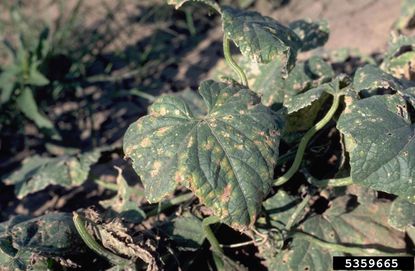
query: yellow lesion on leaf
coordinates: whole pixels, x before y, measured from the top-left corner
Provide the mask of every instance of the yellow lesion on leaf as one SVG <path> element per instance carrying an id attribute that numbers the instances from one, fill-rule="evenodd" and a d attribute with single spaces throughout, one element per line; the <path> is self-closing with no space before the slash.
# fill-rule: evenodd
<path id="1" fill-rule="evenodd" d="M 149 147 L 151 144 L 151 140 L 147 137 L 145 138 L 141 141 L 140 146 L 144 148 L 147 147 Z"/>
<path id="2" fill-rule="evenodd" d="M 154 177 L 158 175 L 160 171 L 162 164 L 160 161 L 156 161 L 153 163 L 152 170 L 150 172 L 151 177 Z"/>
<path id="3" fill-rule="evenodd" d="M 170 127 L 161 127 L 161 128 L 157 130 L 156 134 L 158 135 L 156 136 L 162 136 L 168 131 L 172 128 Z"/>

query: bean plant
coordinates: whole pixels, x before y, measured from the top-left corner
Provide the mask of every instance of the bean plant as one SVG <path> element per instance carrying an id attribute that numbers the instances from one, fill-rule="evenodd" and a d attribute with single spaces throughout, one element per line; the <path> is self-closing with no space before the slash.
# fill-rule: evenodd
<path id="1" fill-rule="evenodd" d="M 414 58 L 415 38 L 393 34 L 380 64 L 372 59 L 352 75 L 334 71 L 329 58 L 316 53 L 329 39 L 329 28 L 326 21 L 299 20 L 286 25 L 256 12 L 220 5 L 212 0 L 167 0 L 178 9 L 190 2 L 207 7 L 221 18 L 223 34 L 223 54 L 227 66 L 216 70 L 214 78 L 201 82 L 197 93 L 188 90 L 158 97 L 150 106 L 147 114 L 129 126 L 123 138 L 123 153 L 143 183 L 144 192 L 127 184 L 119 168 L 115 197 L 100 203 L 101 207 L 112 210 L 105 217 L 94 210 L 52 214 L 30 219 L 22 217 L 0 224 L 0 262 L 11 268 L 25 269 L 29 255 L 37 255 L 38 266 L 54 266 L 77 267 L 73 255 L 92 253 L 106 259 L 113 270 L 173 270 L 171 263 L 176 254 L 162 247 L 162 242 L 173 243 L 178 252 L 195 251 L 207 246 L 212 255 L 204 257 L 212 270 L 243 270 L 249 268 L 230 255 L 229 250 L 254 246 L 263 266 L 269 270 L 331 270 L 333 256 L 401 256 L 414 254 L 413 247 L 407 244 L 415 242 L 415 155 L 414 130 L 415 90 L 411 62 Z M 27 161 L 21 169 L 8 177 L 7 182 L 15 185 L 16 193 L 21 197 L 52 184 L 60 184 L 69 187 L 83 183 L 90 166 L 98 160 L 101 149 L 83 155 Z M 323 147 L 326 152 L 334 152 L 330 145 L 338 146 L 339 153 L 331 153 L 337 160 L 330 173 L 311 171 L 310 167 Z M 183 210 L 178 211 L 161 223 L 153 223 L 150 230 L 157 233 L 158 239 L 144 230 L 131 232 L 125 224 L 136 225 L 158 217 L 173 206 L 182 206 Z M 224 244 L 217 232 L 224 227 L 249 240 L 235 244 Z M 152 205 L 141 207 L 133 199 L 143 195 Z M 68 174 L 59 182 L 55 175 L 57 166 Z M 185 270 L 191 263 L 178 265 Z M 232 53 L 237 48 L 241 55 Z M 37 233 L 30 232 L 35 226 Z M 167 241 L 159 236 L 167 236 Z"/>

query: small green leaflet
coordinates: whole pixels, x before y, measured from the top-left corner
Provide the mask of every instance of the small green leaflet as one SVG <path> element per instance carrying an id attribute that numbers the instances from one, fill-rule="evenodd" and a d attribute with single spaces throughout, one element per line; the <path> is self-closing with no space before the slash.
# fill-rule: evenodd
<path id="1" fill-rule="evenodd" d="M 354 148 L 349 150 L 350 154 L 351 175 L 353 182 L 359 184 L 378 190 L 397 195 L 412 202 L 415 202 L 415 161 L 412 156 L 415 154 L 414 127 L 410 121 L 407 110 L 405 100 L 398 95 L 384 95 L 382 96 L 374 96 L 356 102 L 343 112 L 338 121 L 337 128 L 345 135 L 352 138 L 356 144 Z"/>
<path id="2" fill-rule="evenodd" d="M 322 46 L 328 41 L 329 37 L 329 30 L 328 21 L 324 20 L 313 22 L 310 20 L 299 20 L 293 22 L 289 24 L 289 28 L 291 28 L 300 38 L 302 43 L 300 51 L 308 51 Z"/>
<path id="3" fill-rule="evenodd" d="M 210 80 L 202 82 L 199 91 L 208 109 L 207 115 L 196 115 L 182 98 L 171 96 L 162 96 L 149 108 L 149 115 L 141 118 L 129 127 L 124 137 L 124 154 L 133 160 L 133 167 L 140 176 L 144 184 L 147 199 L 152 202 L 158 201 L 173 191 L 178 184 L 183 184 L 191 189 L 202 202 L 213 209 L 214 213 L 225 222 L 237 228 L 243 228 L 254 223 L 261 206 L 262 199 L 266 196 L 272 183 L 273 171 L 278 156 L 279 134 L 279 126 L 270 110 L 261 104 L 259 97 L 253 92 L 239 85 L 229 85 Z"/>
<path id="4" fill-rule="evenodd" d="M 278 59 L 282 62 L 281 71 L 284 77 L 291 71 L 295 64 L 297 52 L 301 47 L 301 40 L 292 30 L 269 17 L 263 16 L 256 12 L 240 10 L 229 7 L 222 7 L 222 13 L 223 29 L 226 36 L 233 41 L 240 50 L 242 54 L 248 57 L 255 62 L 266 63 Z"/>
<path id="5" fill-rule="evenodd" d="M 100 155 L 100 151 L 94 151 L 83 154 L 71 156 L 66 156 L 55 158 L 50 158 L 35 156 L 25 159 L 21 168 L 5 178 L 5 183 L 9 185 L 15 185 L 15 192 L 18 198 L 20 199 L 31 193 L 33 193 L 44 189 L 50 185 L 60 185 L 66 187 L 71 187 L 81 185 L 87 178 L 89 173 L 89 169 L 91 165 L 98 161 Z"/>
<path id="6" fill-rule="evenodd" d="M 304 222 L 299 228 L 299 230 L 330 243 L 354 244 L 358 247 L 367 246 L 371 244 L 375 244 L 381 247 L 403 251 L 405 250 L 405 245 L 404 234 L 391 228 L 387 224 L 387 216 L 391 204 L 384 202 L 356 205 L 352 196 L 347 195 L 337 198 L 331 202 L 330 208 L 321 215 L 311 217 Z M 281 271 L 290 270 L 331 270 L 332 256 L 340 256 L 345 255 L 341 252 L 333 251 L 329 250 L 302 238 L 295 236 L 288 250 L 285 250 L 273 258 L 265 258 L 269 269 Z"/>

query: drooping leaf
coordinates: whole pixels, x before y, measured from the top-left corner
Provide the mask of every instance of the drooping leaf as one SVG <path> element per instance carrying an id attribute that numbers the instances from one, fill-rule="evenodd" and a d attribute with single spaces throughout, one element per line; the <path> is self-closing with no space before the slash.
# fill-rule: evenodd
<path id="1" fill-rule="evenodd" d="M 383 62 L 380 67 L 385 71 L 389 73 L 398 78 L 403 78 L 409 80 L 414 79 L 415 67 L 414 69 L 415 51 L 415 37 L 401 36 L 392 35 L 389 41 L 388 48 L 384 56 Z"/>
<path id="2" fill-rule="evenodd" d="M 408 226 L 411 225 L 415 225 L 415 204 L 409 202 L 405 200 L 398 197 L 397 199 L 393 201 L 389 214 L 388 221 L 391 226 L 401 231 L 405 231 Z"/>
<path id="3" fill-rule="evenodd" d="M 329 28 L 327 20 L 322 20 L 314 22 L 310 20 L 299 20 L 293 22 L 289 24 L 289 28 L 291 28 L 298 36 L 301 40 L 302 45 L 300 51 L 308 51 L 322 46 L 328 41 L 329 35 Z"/>
<path id="4" fill-rule="evenodd" d="M 311 105 L 311 104 L 317 100 L 325 93 L 329 93 L 334 94 L 340 91 L 340 80 L 337 78 L 331 82 L 323 84 L 315 88 L 308 90 L 305 92 L 294 96 L 286 102 L 286 106 L 289 114 L 296 112 Z"/>
<path id="5" fill-rule="evenodd" d="M 271 225 L 275 227 L 283 230 L 285 226 L 294 211 L 296 206 L 299 202 L 299 199 L 289 195 L 283 190 L 279 190 L 277 193 L 262 203 L 265 210 L 266 214 L 270 220 Z"/>
<path id="6" fill-rule="evenodd" d="M 124 136 L 124 153 L 133 160 L 133 166 L 143 181 L 147 198 L 151 202 L 159 201 L 181 183 L 191 188 L 199 199 L 213 210 L 224 222 L 236 227 L 243 227 L 253 223 L 260 208 L 262 199 L 266 196 L 272 183 L 273 171 L 278 154 L 279 136 L 279 127 L 269 109 L 262 105 L 259 98 L 251 91 L 239 85 L 229 85 L 212 81 L 206 81 L 201 84 L 199 91 L 209 111 L 206 115 L 196 115 L 182 99 L 172 96 L 162 96 L 150 107 L 149 114 L 131 125 Z"/>
<path id="7" fill-rule="evenodd" d="M 187 215 L 173 219 L 171 222 L 163 226 L 162 230 L 166 233 L 169 238 L 175 242 L 179 249 L 184 250 L 195 250 L 200 249 L 206 237 L 203 228 L 202 221 L 198 218 L 191 214 L 187 214 Z"/>
<path id="8" fill-rule="evenodd" d="M 415 153 L 415 144 L 413 140 L 414 134 L 414 128 L 410 121 L 409 116 L 404 99 L 398 95 L 385 95 L 381 96 L 374 96 L 356 102 L 350 106 L 348 110 L 344 111 L 340 117 L 338 122 L 337 127 L 343 134 L 352 138 L 355 142 L 355 147 L 349 151 L 350 155 L 351 176 L 354 183 L 364 185 L 373 189 L 378 190 L 397 195 L 412 202 L 415 202 L 415 187 L 414 182 L 415 166 L 413 156 Z"/>
<path id="9" fill-rule="evenodd" d="M 334 76 L 334 72 L 330 65 L 321 58 L 317 56 L 310 57 L 308 60 L 297 63 L 286 79 L 283 79 L 280 73 L 281 65 L 280 61 L 276 60 L 266 64 L 256 63 L 252 63 L 247 57 L 242 56 L 235 58 L 239 65 L 244 71 L 247 77 L 250 88 L 261 96 L 262 103 L 267 106 L 282 105 L 293 96 L 310 88 L 316 87 L 322 83 L 330 81 Z M 225 62 L 219 62 L 217 66 L 213 69 L 212 77 L 219 79 L 226 77 L 234 76 L 226 66 Z"/>
<path id="10" fill-rule="evenodd" d="M 48 158 L 36 156 L 25 159 L 21 168 L 5 178 L 5 183 L 11 185 L 15 185 L 15 192 L 18 198 L 20 199 L 31 193 L 33 193 L 44 189 L 50 185 L 59 185 L 67 188 L 81 185 L 88 177 L 90 166 L 96 162 L 100 156 L 100 151 L 92 151 L 80 155 L 66 156 L 55 158 Z"/>
<path id="11" fill-rule="evenodd" d="M 267 63 L 279 59 L 281 63 L 281 71 L 284 77 L 291 71 L 295 64 L 297 52 L 301 47 L 301 40 L 292 30 L 269 17 L 263 16 L 256 12 L 240 10 L 229 7 L 222 7 L 222 13 L 223 29 L 226 36 L 233 41 L 240 50 L 242 54 L 248 57 L 254 62 Z"/>
<path id="12" fill-rule="evenodd" d="M 291 99 L 291 97 L 314 86 L 316 86 L 331 79 L 334 74 L 330 66 L 322 59 L 318 57 L 312 57 L 308 60 L 297 64 L 290 73 L 286 79 L 281 78 L 278 71 L 280 68 L 280 62 L 276 61 L 266 64 L 260 65 L 258 74 L 255 78 L 252 88 L 253 90 L 261 95 L 263 103 L 268 106 L 275 104 L 284 104 Z"/>
<path id="13" fill-rule="evenodd" d="M 383 250 L 388 249 L 392 250 L 405 251 L 405 245 L 404 234 L 389 227 L 387 223 L 387 216 L 390 208 L 390 204 L 386 202 L 379 202 L 357 206 L 353 202 L 353 197 L 348 196 L 344 196 L 336 199 L 332 202 L 330 208 L 321 215 L 317 215 L 306 220 L 300 227 L 301 231 L 327 242 L 346 244 L 350 246 L 364 247 L 370 250 L 373 247 Z M 269 270 L 331 270 L 332 257 L 345 255 L 341 252 L 331 251 L 294 235 L 294 239 L 288 249 L 279 254 L 275 257 L 266 259 Z"/>
<path id="14" fill-rule="evenodd" d="M 127 182 L 124 178 L 122 174 L 122 170 L 120 168 L 116 167 L 118 171 L 117 184 L 118 190 L 117 194 L 114 198 L 100 202 L 101 205 L 106 208 L 110 208 L 118 214 L 122 218 L 127 222 L 137 224 L 144 220 L 146 216 L 145 212 L 141 209 L 138 206 L 137 200 L 134 200 L 136 196 L 142 192 L 141 189 L 139 192 L 137 188 L 129 186 Z"/>

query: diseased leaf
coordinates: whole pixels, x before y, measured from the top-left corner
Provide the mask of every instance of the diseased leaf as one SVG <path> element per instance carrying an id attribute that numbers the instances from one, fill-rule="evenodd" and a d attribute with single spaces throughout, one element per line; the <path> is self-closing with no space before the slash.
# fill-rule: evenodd
<path id="1" fill-rule="evenodd" d="M 363 67 L 358 69 L 355 74 L 353 81 L 353 88 L 358 92 L 365 91 L 370 93 L 378 89 L 390 89 L 396 91 L 404 89 L 404 86 L 402 82 L 388 73 L 386 73 L 379 68 L 373 65 L 366 65 Z"/>
<path id="2" fill-rule="evenodd" d="M 281 61 L 281 72 L 285 78 L 295 65 L 297 52 L 301 47 L 301 40 L 292 30 L 269 17 L 263 16 L 256 12 L 240 10 L 229 7 L 222 7 L 222 14 L 223 28 L 226 36 L 233 41 L 240 50 L 242 54 L 248 57 L 254 62 L 267 63 L 277 59 Z"/>
<path id="3" fill-rule="evenodd" d="M 328 41 L 329 35 L 329 28 L 327 20 L 322 20 L 314 22 L 310 20 L 299 20 L 293 22 L 289 24 L 289 28 L 291 28 L 298 36 L 301 40 L 302 45 L 300 51 L 308 51 L 322 46 Z"/>
<path id="4" fill-rule="evenodd" d="M 415 67 L 414 68 L 415 58 L 415 37 L 399 36 L 393 35 L 389 41 L 388 48 L 384 56 L 383 62 L 380 67 L 386 72 L 387 72 L 398 78 L 403 78 L 409 80 L 414 79 Z"/>
<path id="5" fill-rule="evenodd" d="M 316 87 L 322 83 L 330 81 L 334 76 L 334 72 L 330 65 L 325 62 L 322 58 L 315 56 L 311 57 L 306 61 L 298 62 L 286 79 L 282 78 L 280 73 L 281 65 L 279 59 L 266 64 L 256 63 L 252 63 L 245 56 L 240 56 L 237 60 L 238 64 L 244 71 L 247 77 L 250 88 L 255 92 L 261 96 L 262 103 L 267 106 L 280 106 L 293 96 L 310 88 Z M 224 62 L 217 65 L 212 73 L 213 77 L 218 79 L 234 75 L 225 66 Z"/>
<path id="6" fill-rule="evenodd" d="M 300 227 L 301 231 L 311 235 L 327 242 L 353 245 L 369 249 L 373 247 L 380 249 L 394 249 L 402 252 L 405 251 L 405 245 L 404 234 L 387 226 L 387 217 L 390 207 L 390 203 L 377 201 L 376 203 L 361 205 L 357 205 L 353 203 L 353 197 L 348 196 L 344 196 L 335 199 L 331 204 L 329 209 L 325 211 L 322 215 L 317 215 L 306 220 Z M 332 257 L 345 255 L 342 252 L 330 251 L 311 242 L 295 236 L 288 250 L 285 250 L 274 258 L 270 258 L 266 259 L 270 270 L 331 270 Z"/>
<path id="7" fill-rule="evenodd" d="M 49 255 L 62 256 L 80 254 L 85 247 L 82 240 L 79 236 L 72 221 L 72 217 L 71 214 L 63 213 L 51 213 L 43 216 L 19 223 L 13 226 L 10 230 L 10 235 L 13 241 L 13 248 L 20 250 L 26 250 L 44 255 Z"/>
<path id="8" fill-rule="evenodd" d="M 243 227 L 254 223 L 263 199 L 267 194 L 272 183 L 273 171 L 278 156 L 279 134 L 279 124 L 276 123 L 271 111 L 260 103 L 260 99 L 251 91 L 239 85 L 234 86 L 212 81 L 206 81 L 201 84 L 199 91 L 205 102 L 208 109 L 208 115 L 196 115 L 182 99 L 172 96 L 162 96 L 150 107 L 149 114 L 131 125 L 124 136 L 124 154 L 133 160 L 133 166 L 143 181 L 147 198 L 152 202 L 158 201 L 171 192 L 181 183 L 190 188 L 203 203 L 212 208 L 215 214 L 225 222 L 235 227 Z"/>
<path id="9" fill-rule="evenodd" d="M 411 225 L 415 225 L 415 204 L 409 202 L 398 197 L 397 199 L 393 201 L 389 214 L 388 221 L 390 225 L 396 229 L 401 231 L 405 231 L 408 226 Z"/>
<path id="10" fill-rule="evenodd" d="M 405 100 L 401 97 L 397 95 L 386 95 L 382 96 L 374 96 L 356 102 L 350 106 L 348 110 L 344 111 L 340 117 L 336 127 L 344 134 L 352 138 L 356 144 L 354 148 L 349 150 L 350 154 L 351 177 L 354 183 L 360 184 L 378 190 L 397 195 L 412 202 L 415 202 L 415 187 L 414 183 L 415 165 L 415 160 L 411 158 L 415 152 L 415 144 L 413 140 L 414 134 L 414 128 L 410 121 L 406 107 Z"/>
<path id="11" fill-rule="evenodd" d="M 96 162 L 100 156 L 100 151 L 92 151 L 80 155 L 66 156 L 55 158 L 48 158 L 36 156 L 25 159 L 21 168 L 5 178 L 5 183 L 9 185 L 15 185 L 15 192 L 18 198 L 20 199 L 31 193 L 33 193 L 44 189 L 50 185 L 60 185 L 67 188 L 80 185 L 87 179 L 90 166 Z"/>
<path id="12" fill-rule="evenodd" d="M 308 90 L 305 92 L 294 96 L 286 102 L 286 106 L 289 114 L 296 112 L 304 108 L 309 106 L 323 95 L 323 93 L 329 93 L 334 94 L 340 91 L 340 80 L 337 78 L 331 82 L 323 84 L 315 88 Z"/>

